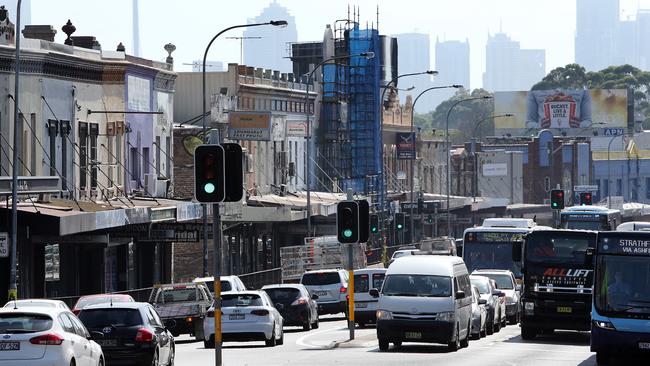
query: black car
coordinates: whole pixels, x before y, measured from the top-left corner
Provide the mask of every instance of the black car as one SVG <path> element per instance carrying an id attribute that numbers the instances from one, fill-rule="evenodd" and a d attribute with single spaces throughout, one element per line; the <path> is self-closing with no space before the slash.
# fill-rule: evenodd
<path id="1" fill-rule="evenodd" d="M 96 337 L 96 342 L 101 345 L 108 365 L 122 364 L 131 365 L 167 365 L 172 366 L 174 362 L 175 350 L 174 337 L 164 326 L 160 318 L 153 307 L 149 303 L 133 302 L 129 303 L 98 304 L 86 307 L 77 315 L 89 331 L 102 333 L 104 337 Z"/>
<path id="2" fill-rule="evenodd" d="M 300 284 L 278 284 L 276 285 L 267 285 L 262 288 L 269 296 L 284 320 L 284 325 L 295 326 L 302 326 L 304 330 L 315 329 L 319 328 L 318 310 L 318 306 L 315 300 L 319 297 L 315 294 L 311 295 L 304 285 Z"/>

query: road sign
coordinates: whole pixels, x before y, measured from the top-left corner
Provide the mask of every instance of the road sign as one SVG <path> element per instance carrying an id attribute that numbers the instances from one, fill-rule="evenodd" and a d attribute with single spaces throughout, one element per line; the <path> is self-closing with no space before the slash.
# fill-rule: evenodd
<path id="1" fill-rule="evenodd" d="M 8 233 L 4 232 L 0 232 L 0 258 L 8 258 L 9 256 L 9 248 Z"/>
<path id="2" fill-rule="evenodd" d="M 573 189 L 575 193 L 582 192 L 594 192 L 598 191 L 598 186 L 596 185 L 575 185 Z"/>

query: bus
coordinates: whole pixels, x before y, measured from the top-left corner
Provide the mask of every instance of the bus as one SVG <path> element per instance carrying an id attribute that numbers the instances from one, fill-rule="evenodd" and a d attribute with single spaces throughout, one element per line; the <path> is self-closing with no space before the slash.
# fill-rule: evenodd
<path id="1" fill-rule="evenodd" d="M 650 354 L 650 273 L 650 231 L 616 231 L 599 233 L 594 258 L 594 268 L 595 272 L 591 335 L 591 351 L 596 352 L 598 364 L 607 364 L 611 356 L 623 354 Z"/>
<path id="2" fill-rule="evenodd" d="M 650 222 L 637 221 L 633 221 L 631 222 L 627 222 L 619 225 L 616 229 L 616 231 L 650 231 Z"/>
<path id="3" fill-rule="evenodd" d="M 615 230 L 618 224 L 622 223 L 621 211 L 601 206 L 573 206 L 563 209 L 560 213 L 560 228 L 565 229 L 580 229 L 585 230 L 608 231 Z"/>
<path id="4" fill-rule="evenodd" d="M 515 274 L 516 278 L 521 278 L 522 274 L 521 267 L 521 263 L 512 260 L 512 244 L 523 240 L 524 236 L 534 230 L 542 228 L 551 229 L 543 226 L 537 226 L 534 220 L 530 219 L 508 218 L 490 218 L 484 220 L 482 226 L 470 228 L 464 230 L 462 256 L 470 273 L 477 269 L 505 269 L 510 270 Z"/>
<path id="5" fill-rule="evenodd" d="M 590 254 L 596 246 L 598 232 L 583 230 L 536 230 L 525 237 L 522 248 L 520 243 L 515 243 L 512 260 L 522 260 L 523 282 L 521 300 L 523 311 L 521 319 L 521 338 L 527 340 L 535 338 L 537 334 L 550 334 L 556 329 L 587 331 L 592 327 L 590 319 L 592 298 L 593 270 Z"/>

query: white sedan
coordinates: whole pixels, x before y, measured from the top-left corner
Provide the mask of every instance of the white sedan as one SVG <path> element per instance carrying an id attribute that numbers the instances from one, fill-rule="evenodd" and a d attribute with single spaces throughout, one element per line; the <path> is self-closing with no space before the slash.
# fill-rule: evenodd
<path id="1" fill-rule="evenodd" d="M 82 366 L 104 366 L 104 358 L 101 347 L 95 342 L 89 339 L 90 335 L 85 327 L 71 311 L 57 307 L 37 307 L 31 306 L 23 307 L 19 303 L 17 307 L 0 308 L 0 366 L 13 366 L 27 364 L 31 366 L 71 365 Z"/>
<path id="2" fill-rule="evenodd" d="M 5 304 L 3 308 L 24 307 L 42 307 L 49 308 L 47 307 L 55 308 L 59 308 L 65 310 L 70 310 L 67 304 L 62 301 L 58 300 L 44 299 L 19 299 L 21 300 L 10 301 Z"/>
<path id="3" fill-rule="evenodd" d="M 283 318 L 276 309 L 268 295 L 263 291 L 244 291 L 240 292 L 227 292 L 222 294 L 222 341 L 265 341 L 266 345 L 270 347 L 283 344 Z M 214 308 L 210 307 L 204 320 L 204 332 L 205 336 L 204 345 L 207 349 L 215 346 L 214 327 Z"/>

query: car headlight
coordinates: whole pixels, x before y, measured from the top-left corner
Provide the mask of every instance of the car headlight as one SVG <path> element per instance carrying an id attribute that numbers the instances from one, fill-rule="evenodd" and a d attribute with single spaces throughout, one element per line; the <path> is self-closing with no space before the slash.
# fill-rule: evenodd
<path id="1" fill-rule="evenodd" d="M 455 317 L 455 312 L 441 312 L 437 314 L 436 320 L 441 321 L 445 321 L 450 322 L 454 321 Z"/>
<path id="2" fill-rule="evenodd" d="M 603 329 L 614 330 L 616 329 L 612 323 L 608 321 L 598 320 L 593 320 L 592 323 L 595 327 Z"/>
<path id="3" fill-rule="evenodd" d="M 382 310 L 377 310 L 376 313 L 376 318 L 379 320 L 390 320 L 394 317 L 392 317 L 392 313 L 390 311 Z"/>

